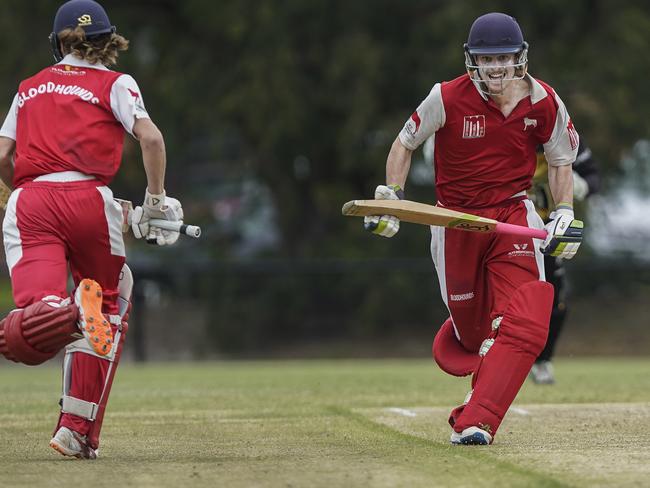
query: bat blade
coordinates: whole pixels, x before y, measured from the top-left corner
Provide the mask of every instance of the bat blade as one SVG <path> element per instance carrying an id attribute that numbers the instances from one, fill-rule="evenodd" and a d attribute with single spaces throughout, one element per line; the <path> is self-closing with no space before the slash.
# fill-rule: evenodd
<path id="1" fill-rule="evenodd" d="M 418 224 L 440 226 L 478 232 L 495 232 L 498 221 L 430 205 L 406 200 L 355 200 L 345 203 L 342 210 L 343 215 L 352 216 L 393 215 L 403 221 Z"/>
<path id="2" fill-rule="evenodd" d="M 417 224 L 438 226 L 469 231 L 487 233 L 493 232 L 541 239 L 545 239 L 546 231 L 542 229 L 536 229 L 523 226 L 502 223 L 495 220 L 422 203 L 405 200 L 354 200 L 343 204 L 342 215 L 349 216 L 393 215 L 403 221 Z"/>

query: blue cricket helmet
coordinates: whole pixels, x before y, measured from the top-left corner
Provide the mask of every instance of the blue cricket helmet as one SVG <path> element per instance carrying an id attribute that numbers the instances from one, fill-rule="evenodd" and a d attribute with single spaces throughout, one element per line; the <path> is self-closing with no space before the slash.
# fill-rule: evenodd
<path id="1" fill-rule="evenodd" d="M 464 46 L 466 51 L 471 55 L 506 54 L 516 54 L 527 48 L 528 44 L 524 41 L 523 34 L 519 25 L 513 17 L 502 13 L 487 13 L 479 17 L 475 20 L 470 29 L 467 42 Z"/>
<path id="2" fill-rule="evenodd" d="M 114 33 L 117 29 L 111 23 L 107 14 L 103 7 L 98 3 L 92 0 L 70 0 L 59 7 L 55 16 L 54 21 L 53 30 L 49 37 L 55 60 L 58 62 L 63 58 L 63 54 L 60 50 L 58 36 L 60 32 L 68 28 L 73 29 L 80 26 L 84 29 L 87 39 L 91 39 L 103 35 Z"/>
<path id="3" fill-rule="evenodd" d="M 467 41 L 464 45 L 466 69 L 471 79 L 478 84 L 480 90 L 486 94 L 491 94 L 481 78 L 477 61 L 477 57 L 483 55 L 515 54 L 515 75 L 509 78 L 505 78 L 501 81 L 510 81 L 524 78 L 527 72 L 528 62 L 528 44 L 524 39 L 520 26 L 514 18 L 506 14 L 493 12 L 483 15 L 477 18 L 471 26 Z"/>

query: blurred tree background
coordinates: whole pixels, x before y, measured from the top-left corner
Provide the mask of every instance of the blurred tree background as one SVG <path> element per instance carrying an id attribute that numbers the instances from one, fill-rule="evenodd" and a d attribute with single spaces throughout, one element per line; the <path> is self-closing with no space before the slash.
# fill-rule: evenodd
<path id="1" fill-rule="evenodd" d="M 589 143 L 610 186 L 619 182 L 638 142 L 648 138 L 650 105 L 644 60 L 650 50 L 650 8 L 645 1 L 573 0 L 490 1 L 416 0 L 224 0 L 107 0 L 103 3 L 118 31 L 132 42 L 115 69 L 133 74 L 141 87 L 148 111 L 165 135 L 169 160 L 167 192 L 183 201 L 187 219 L 205 227 L 202 242 L 184 242 L 172 249 L 150 249 L 131 241 L 131 263 L 137 277 L 142 337 L 135 333 L 138 358 L 167 350 L 167 356 L 179 356 L 173 344 L 152 345 L 143 332 L 157 326 L 174 328 L 175 345 L 186 344 L 184 353 L 194 357 L 218 354 L 282 354 L 299 345 L 304 354 L 314 350 L 398 353 L 411 337 L 422 351 L 445 316 L 428 250 L 428 229 L 404 225 L 398 237 L 387 241 L 363 233 L 360 220 L 341 218 L 340 207 L 347 200 L 371 196 L 376 184 L 383 182 L 387 150 L 406 119 L 437 81 L 455 78 L 464 71 L 462 46 L 474 17 L 490 11 L 504 11 L 517 18 L 531 47 L 529 73 L 550 83 L 563 98 L 582 137 Z M 19 81 L 52 62 L 47 40 L 58 0 L 2 0 L 5 14 L 0 19 L 0 41 L 4 47 L 0 80 L 0 105 L 8 108 Z M 648 292 L 648 268 L 631 255 L 602 257 L 588 250 L 576 262 L 574 275 L 597 272 L 612 277 L 611 268 L 629 270 L 621 282 L 635 281 L 633 296 Z M 126 144 L 122 171 L 113 186 L 115 194 L 140 202 L 145 184 L 137 143 Z M 408 198 L 433 203 L 436 195 L 422 161 L 416 161 L 407 189 Z M 582 286 L 576 279 L 576 303 L 604 302 L 591 282 Z M 601 292 L 615 303 L 618 297 L 610 286 Z M 644 152 L 632 167 L 644 172 Z"/>

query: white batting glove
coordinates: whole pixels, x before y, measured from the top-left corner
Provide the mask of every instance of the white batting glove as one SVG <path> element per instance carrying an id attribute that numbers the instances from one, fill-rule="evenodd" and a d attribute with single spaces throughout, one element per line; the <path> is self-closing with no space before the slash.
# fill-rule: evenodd
<path id="1" fill-rule="evenodd" d="M 589 186 L 586 180 L 582 177 L 576 172 L 574 170 L 573 175 L 573 195 L 575 200 L 582 201 L 586 198 L 589 192 Z"/>
<path id="2" fill-rule="evenodd" d="M 180 233 L 161 229 L 149 224 L 150 219 L 162 219 L 172 221 L 176 221 L 183 220 L 183 212 L 182 207 L 179 201 L 170 197 L 166 197 L 165 193 L 159 194 L 150 194 L 147 188 L 145 195 L 144 205 L 136 207 L 133 211 L 131 219 L 131 226 L 135 237 L 139 239 L 145 237 L 148 243 L 160 245 L 171 245 L 177 241 L 179 237 Z"/>
<path id="3" fill-rule="evenodd" d="M 559 208 L 552 212 L 550 216 L 551 221 L 546 224 L 545 228 L 549 234 L 539 249 L 543 254 L 566 259 L 571 259 L 576 253 L 581 243 L 583 236 L 583 229 L 584 225 L 582 221 L 574 219 L 574 213 L 572 209 L 560 206 Z"/>
<path id="4" fill-rule="evenodd" d="M 382 216 L 368 216 L 364 217 L 364 229 L 380 236 L 389 238 L 394 236 L 399 231 L 400 225 L 400 221 L 396 216 L 384 215 Z M 378 185 L 375 191 L 375 200 L 398 200 L 404 198 L 404 191 L 397 185 Z"/>

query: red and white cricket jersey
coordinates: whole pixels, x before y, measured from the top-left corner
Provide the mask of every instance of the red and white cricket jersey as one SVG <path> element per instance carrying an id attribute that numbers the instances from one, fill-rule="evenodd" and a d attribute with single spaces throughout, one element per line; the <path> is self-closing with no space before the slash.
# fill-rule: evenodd
<path id="1" fill-rule="evenodd" d="M 438 199 L 443 206 L 481 208 L 497 205 L 530 187 L 536 164 L 535 147 L 543 143 L 548 164 L 556 166 L 572 164 L 576 157 L 578 145 L 578 137 L 564 104 L 550 86 L 528 75 L 527 79 L 531 86 L 531 95 L 521 100 L 509 116 L 505 117 L 491 98 L 481 93 L 467 74 L 452 81 L 436 84 L 430 93 L 408 120 L 399 135 L 401 142 L 406 148 L 414 150 L 434 133 L 434 167 Z"/>
<path id="2" fill-rule="evenodd" d="M 76 171 L 96 178 L 104 184 L 109 184 L 120 166 L 125 131 L 131 133 L 136 118 L 148 118 L 138 86 L 131 76 L 110 70 L 100 64 L 91 64 L 68 54 L 60 63 L 46 68 L 21 83 L 5 122 L 0 130 L 0 135 L 16 140 L 14 187 L 19 187 L 39 176 L 66 171 Z"/>

